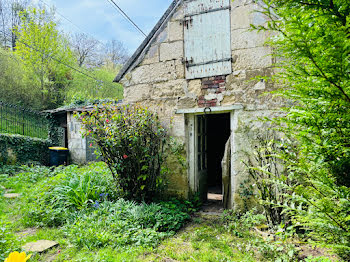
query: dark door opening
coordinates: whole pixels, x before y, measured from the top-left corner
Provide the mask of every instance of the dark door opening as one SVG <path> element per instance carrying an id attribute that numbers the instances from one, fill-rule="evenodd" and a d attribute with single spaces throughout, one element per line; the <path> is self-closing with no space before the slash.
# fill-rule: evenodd
<path id="1" fill-rule="evenodd" d="M 207 115 L 207 156 L 208 198 L 210 200 L 218 200 L 222 201 L 223 197 L 222 174 L 222 168 L 221 164 L 224 154 L 226 142 L 227 142 L 230 136 L 230 113 L 224 114 L 217 114 Z"/>

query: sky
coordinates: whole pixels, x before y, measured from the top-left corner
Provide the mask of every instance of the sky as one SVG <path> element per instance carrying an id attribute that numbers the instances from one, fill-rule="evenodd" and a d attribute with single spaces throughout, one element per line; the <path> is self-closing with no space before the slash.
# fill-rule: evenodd
<path id="1" fill-rule="evenodd" d="M 115 39 L 123 43 L 130 55 L 137 49 L 145 37 L 135 28 L 112 6 L 108 0 L 32 0 L 33 4 L 56 6 L 56 15 L 62 29 L 67 32 L 82 32 L 87 33 L 102 42 Z M 114 0 L 141 29 L 147 34 L 149 33 L 172 2 L 172 0 Z M 75 27 L 60 15 L 61 14 L 76 25 Z"/>

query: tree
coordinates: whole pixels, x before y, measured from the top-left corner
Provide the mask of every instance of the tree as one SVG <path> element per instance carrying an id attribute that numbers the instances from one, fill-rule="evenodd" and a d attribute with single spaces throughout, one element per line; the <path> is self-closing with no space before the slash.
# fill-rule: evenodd
<path id="1" fill-rule="evenodd" d="M 1 26 L 0 35 L 1 42 L 3 47 L 10 47 L 14 49 L 16 45 L 16 34 L 12 31 L 16 28 L 19 28 L 21 24 L 20 13 L 24 11 L 28 7 L 29 1 L 27 0 L 0 0 L 0 17 L 1 21 L 0 22 Z"/>
<path id="2" fill-rule="evenodd" d="M 8 103 L 15 104 L 19 104 L 19 105 L 34 109 L 41 109 L 41 104 L 40 91 L 36 87 L 36 83 L 27 73 L 25 67 L 20 59 L 13 54 L 11 50 L 4 50 L 0 49 L 0 100 Z"/>
<path id="3" fill-rule="evenodd" d="M 29 74 L 33 74 L 34 79 L 39 83 L 41 93 L 41 97 L 44 107 L 55 107 L 63 103 L 64 98 L 63 93 L 65 87 L 71 77 L 71 68 L 68 66 L 74 64 L 73 55 L 69 48 L 68 43 L 64 37 L 58 33 L 56 24 L 53 20 L 53 14 L 34 8 L 21 13 L 22 26 L 15 31 L 18 38 L 18 41 L 15 53 L 21 58 L 28 71 Z"/>
<path id="4" fill-rule="evenodd" d="M 129 57 L 126 49 L 121 42 L 117 41 L 118 40 L 113 39 L 106 44 L 104 52 L 104 60 L 107 65 L 113 65 L 113 67 L 123 64 L 127 61 Z"/>
<path id="5" fill-rule="evenodd" d="M 98 53 L 100 48 L 98 40 L 95 39 L 83 33 L 77 33 L 73 35 L 71 43 L 72 49 L 73 50 L 78 62 L 79 67 L 82 67 L 84 65 L 96 65 L 96 61 L 98 57 Z"/>
<path id="6" fill-rule="evenodd" d="M 73 79 L 70 83 L 69 87 L 66 90 L 66 104 L 78 103 L 82 103 L 91 101 L 99 99 L 108 99 L 117 100 L 123 98 L 123 89 L 121 85 L 113 82 L 114 77 L 117 73 L 117 70 L 106 66 L 101 66 L 84 71 L 86 72 L 100 81 L 94 80 L 84 75 L 77 72 L 73 74 Z"/>
<path id="7" fill-rule="evenodd" d="M 337 250 L 348 260 L 350 256 L 350 189 L 350 34 L 350 2 L 346 0 L 264 0 L 263 12 L 269 19 L 268 24 L 254 28 L 260 30 L 271 30 L 276 33 L 269 43 L 274 47 L 277 62 L 278 73 L 273 78 L 281 88 L 275 93 L 283 97 L 293 105 L 286 109 L 286 117 L 275 120 L 279 127 L 291 140 L 283 146 L 285 153 L 279 155 L 285 161 L 289 176 L 297 181 L 294 185 L 288 187 L 293 193 L 289 198 L 289 203 L 283 208 L 291 215 L 294 222 L 302 226 L 316 239 L 334 243 Z"/>

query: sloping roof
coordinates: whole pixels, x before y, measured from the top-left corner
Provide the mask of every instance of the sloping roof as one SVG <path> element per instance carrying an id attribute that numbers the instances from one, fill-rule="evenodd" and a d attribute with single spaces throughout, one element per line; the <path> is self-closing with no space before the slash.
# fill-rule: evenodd
<path id="1" fill-rule="evenodd" d="M 58 108 L 55 109 L 42 111 L 44 113 L 52 114 L 55 115 L 70 112 L 79 112 L 92 111 L 95 107 L 98 104 L 96 103 L 91 103 L 93 104 L 81 105 L 65 106 Z M 119 100 L 114 102 L 117 106 L 118 105 L 122 104 L 122 100 Z M 102 104 L 102 103 L 103 102 L 99 103 Z"/>
<path id="2" fill-rule="evenodd" d="M 93 109 L 94 107 L 93 105 L 89 105 L 87 106 L 82 106 L 66 107 L 62 107 L 51 110 L 47 110 L 43 111 L 43 113 L 47 113 L 55 115 L 58 114 L 69 112 L 78 112 L 89 111 Z"/>
<path id="3" fill-rule="evenodd" d="M 162 31 L 164 24 L 166 24 L 169 20 L 176 9 L 183 0 L 174 0 L 171 4 L 167 10 L 146 38 L 135 52 L 119 72 L 115 79 L 114 78 L 114 82 L 118 82 L 131 70 L 141 62 L 139 58 L 144 56 L 146 51 L 152 42 L 153 39 L 158 36 L 161 31 Z"/>

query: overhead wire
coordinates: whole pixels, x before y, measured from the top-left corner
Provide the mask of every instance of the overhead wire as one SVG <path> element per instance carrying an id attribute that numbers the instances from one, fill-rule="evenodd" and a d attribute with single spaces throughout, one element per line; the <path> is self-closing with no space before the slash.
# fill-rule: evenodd
<path id="1" fill-rule="evenodd" d="M 49 58 L 73 70 L 94 80 L 100 84 L 104 84 L 104 82 L 103 81 L 96 78 L 68 64 L 50 55 L 46 55 Z M 23 44 L 29 48 L 42 54 L 45 55 L 44 53 L 36 48 L 18 39 L 15 40 Z"/>
<path id="2" fill-rule="evenodd" d="M 55 14 L 56 13 L 59 15 L 74 26 L 83 33 L 90 36 L 91 37 L 95 39 L 101 44 L 104 45 L 106 44 L 104 43 L 103 42 L 99 40 L 91 34 L 81 28 L 73 22 L 68 18 L 59 12 L 60 11 L 55 10 Z M 51 8 L 51 6 L 49 4 L 42 0 L 38 0 L 48 7 Z"/>
<path id="3" fill-rule="evenodd" d="M 125 13 L 121 7 L 119 7 L 119 5 L 113 0 L 107 0 L 115 9 L 119 11 L 122 15 L 123 16 L 144 36 L 147 37 L 147 36 L 137 24 Z"/>

